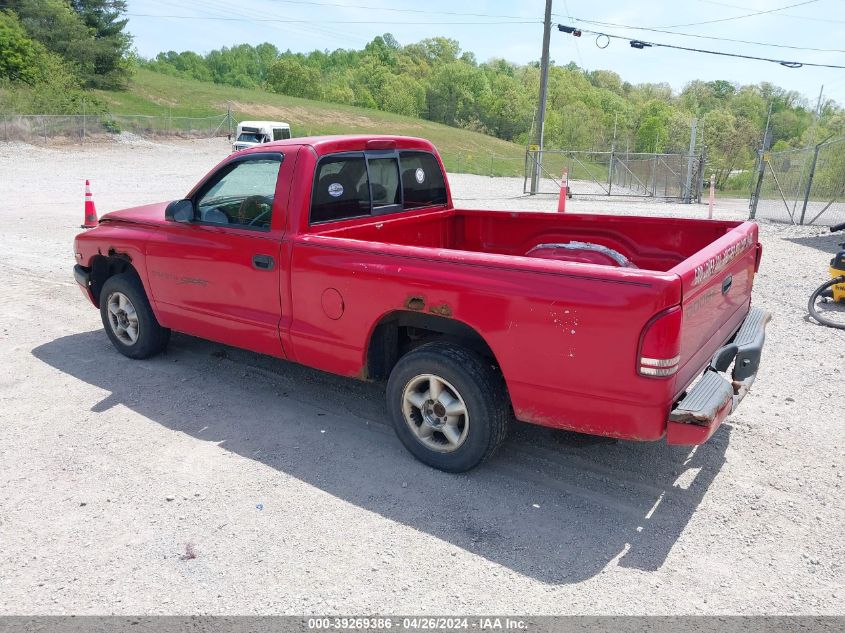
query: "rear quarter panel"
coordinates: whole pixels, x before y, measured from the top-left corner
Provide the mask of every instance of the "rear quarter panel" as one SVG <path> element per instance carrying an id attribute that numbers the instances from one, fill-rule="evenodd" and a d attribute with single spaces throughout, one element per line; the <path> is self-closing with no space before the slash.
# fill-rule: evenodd
<path id="1" fill-rule="evenodd" d="M 636 373 L 637 348 L 642 327 L 654 313 L 680 302 L 680 283 L 676 275 L 480 253 L 403 246 L 313 235 L 295 238 L 291 264 L 291 300 L 295 307 L 289 335 L 296 361 L 346 376 L 362 376 L 369 336 L 377 324 L 386 314 L 409 309 L 410 298 L 422 298 L 423 310 L 463 322 L 477 331 L 490 345 L 503 372 L 517 417 L 526 421 L 591 433 L 638 439 L 657 439 L 663 435 L 672 397 L 671 382 L 644 378 Z M 339 319 L 325 307 L 325 297 L 341 296 L 343 314 Z"/>

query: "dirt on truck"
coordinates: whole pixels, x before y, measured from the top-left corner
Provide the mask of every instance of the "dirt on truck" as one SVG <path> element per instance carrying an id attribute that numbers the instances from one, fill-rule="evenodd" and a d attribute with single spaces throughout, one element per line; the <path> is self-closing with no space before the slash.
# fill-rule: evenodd
<path id="1" fill-rule="evenodd" d="M 411 453 L 426 464 L 448 471 L 467 471 L 491 456 L 504 440 L 511 420 L 615 438 L 692 445 L 705 442 L 746 395 L 757 373 L 769 314 L 751 306 L 752 285 L 762 255 L 755 224 L 748 222 L 455 209 L 439 155 L 430 143 L 422 139 L 382 136 L 297 138 L 263 145 L 228 156 L 183 198 L 110 213 L 75 240 L 75 276 L 86 297 L 100 310 L 105 331 L 119 352 L 139 360 L 165 350 L 171 330 L 286 359 L 344 376 L 386 382 L 387 406 L 397 435 Z"/>

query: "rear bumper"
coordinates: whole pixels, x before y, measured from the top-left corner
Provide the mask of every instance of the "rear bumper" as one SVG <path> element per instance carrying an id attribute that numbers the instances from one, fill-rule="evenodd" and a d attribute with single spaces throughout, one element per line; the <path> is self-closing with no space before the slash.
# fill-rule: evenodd
<path id="1" fill-rule="evenodd" d="M 771 317 L 767 311 L 752 307 L 739 329 L 730 341 L 717 351 L 700 379 L 671 410 L 667 426 L 666 440 L 669 444 L 692 445 L 701 444 L 711 437 L 728 415 L 734 411 L 753 385 L 759 367 L 762 349 L 765 339 L 765 328 Z M 726 373 L 732 363 L 733 368 L 729 379 Z"/>

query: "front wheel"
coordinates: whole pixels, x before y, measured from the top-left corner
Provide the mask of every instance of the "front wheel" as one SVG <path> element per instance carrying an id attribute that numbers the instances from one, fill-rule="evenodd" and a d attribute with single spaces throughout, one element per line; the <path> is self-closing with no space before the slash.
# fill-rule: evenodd
<path id="1" fill-rule="evenodd" d="M 102 322 L 109 338 L 117 350 L 129 358 L 144 359 L 161 352 L 167 345 L 170 335 L 170 330 L 160 326 L 153 313 L 143 288 L 137 277 L 130 273 L 123 273 L 108 278 L 104 284 L 100 296 L 100 306 Z"/>
<path id="2" fill-rule="evenodd" d="M 845 329 L 845 303 L 837 302 L 833 301 L 833 287 L 841 284 L 845 284 L 845 276 L 839 276 L 828 281 L 815 290 L 809 300 L 808 307 L 808 311 L 812 318 L 821 324 L 832 328 L 841 329 Z"/>
<path id="3" fill-rule="evenodd" d="M 473 352 L 451 344 L 436 342 L 423 345 L 401 358 L 391 373 L 387 388 L 388 407 L 397 435 L 407 449 L 420 461 L 435 468 L 449 472 L 462 472 L 472 469 L 490 457 L 504 440 L 511 414 L 504 381 L 490 361 Z"/>

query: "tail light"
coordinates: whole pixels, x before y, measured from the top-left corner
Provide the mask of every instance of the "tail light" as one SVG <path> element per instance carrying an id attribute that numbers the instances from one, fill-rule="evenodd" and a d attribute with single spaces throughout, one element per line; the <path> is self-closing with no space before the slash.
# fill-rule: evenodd
<path id="1" fill-rule="evenodd" d="M 651 319 L 644 329 L 640 342 L 638 358 L 638 371 L 641 375 L 651 377 L 667 377 L 676 373 L 679 369 L 680 355 L 680 337 L 682 317 L 682 311 L 680 307 L 676 306 L 660 313 Z"/>

